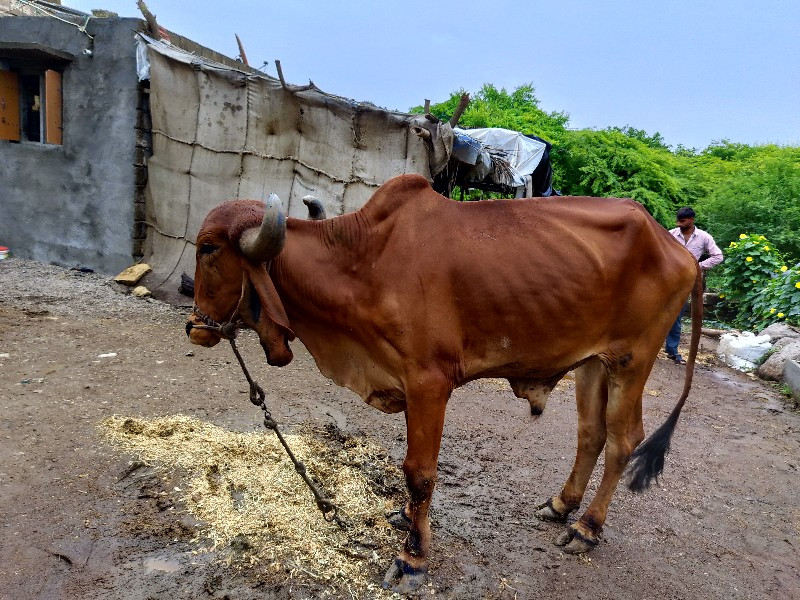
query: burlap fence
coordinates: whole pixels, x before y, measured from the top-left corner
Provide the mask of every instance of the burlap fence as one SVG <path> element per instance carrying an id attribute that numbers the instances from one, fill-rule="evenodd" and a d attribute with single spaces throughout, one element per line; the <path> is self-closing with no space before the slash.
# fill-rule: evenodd
<path id="1" fill-rule="evenodd" d="M 265 199 L 270 193 L 277 193 L 291 217 L 307 218 L 303 197 L 309 193 L 321 199 L 329 217 L 356 210 L 366 202 L 377 187 L 393 176 L 405 173 L 418 173 L 430 179 L 428 149 L 424 142 L 410 131 L 411 115 L 386 110 L 312 89 L 292 92 L 274 78 L 232 69 L 182 52 L 172 47 L 143 37 L 149 71 L 153 153 L 147 163 L 147 234 L 144 260 L 154 268 L 148 282 L 151 289 L 171 293 L 177 291 L 181 273 L 194 274 L 194 240 L 207 211 L 226 199 L 237 198 Z"/>

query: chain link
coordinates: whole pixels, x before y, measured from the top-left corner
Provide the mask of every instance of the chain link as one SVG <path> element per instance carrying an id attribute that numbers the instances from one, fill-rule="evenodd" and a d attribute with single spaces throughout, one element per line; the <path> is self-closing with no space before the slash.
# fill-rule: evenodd
<path id="1" fill-rule="evenodd" d="M 187 326 L 187 333 L 191 328 L 211 330 L 224 339 L 228 340 L 250 387 L 249 392 L 249 398 L 252 404 L 261 408 L 264 413 L 264 426 L 274 432 L 294 465 L 295 470 L 302 478 L 313 494 L 318 508 L 327 522 L 335 522 L 341 529 L 346 529 L 347 525 L 339 514 L 339 507 L 323 495 L 308 475 L 305 465 L 297 459 L 279 430 L 277 423 L 272 416 L 265 403 L 265 392 L 258 383 L 253 380 L 235 343 L 238 331 L 243 325 L 241 320 L 233 321 L 233 317 L 225 323 L 219 323 L 203 313 L 195 305 L 192 312 L 205 324 L 201 325 L 192 324 Z"/>
<path id="2" fill-rule="evenodd" d="M 249 398 L 252 404 L 261 408 L 264 413 L 264 426 L 274 432 L 293 464 L 296 471 L 310 489 L 315 499 L 317 507 L 322 514 L 324 519 L 329 522 L 335 522 L 341 529 L 347 529 L 347 524 L 339 514 L 339 507 L 324 496 L 308 475 L 306 467 L 303 462 L 297 459 L 280 431 L 277 423 L 272 416 L 265 403 L 265 393 L 263 389 L 250 375 L 236 345 L 235 334 L 227 337 L 234 353 L 250 386 L 249 393 Z M 230 324 L 223 324 L 222 328 Z"/>

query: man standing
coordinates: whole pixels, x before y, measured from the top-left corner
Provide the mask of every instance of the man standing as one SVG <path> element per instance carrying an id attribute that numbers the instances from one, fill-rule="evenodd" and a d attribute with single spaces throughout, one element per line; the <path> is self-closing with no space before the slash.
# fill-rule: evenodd
<path id="1" fill-rule="evenodd" d="M 681 244 L 694 255 L 699 262 L 704 277 L 706 271 L 721 263 L 723 259 L 723 255 L 710 234 L 696 227 L 694 223 L 695 211 L 690 207 L 683 207 L 677 211 L 676 218 L 677 227 L 670 230 L 670 234 Z M 669 358 L 678 364 L 685 364 L 684 358 L 678 353 L 678 345 L 680 341 L 681 329 L 681 318 L 685 311 L 686 304 L 681 311 L 666 338 L 665 349 Z M 700 262 L 702 255 L 708 256 Z"/>

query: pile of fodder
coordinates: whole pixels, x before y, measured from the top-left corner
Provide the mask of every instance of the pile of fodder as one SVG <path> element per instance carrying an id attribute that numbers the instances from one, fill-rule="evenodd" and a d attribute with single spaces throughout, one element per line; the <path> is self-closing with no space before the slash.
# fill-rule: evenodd
<path id="1" fill-rule="evenodd" d="M 176 488 L 185 507 L 201 524 L 196 542 L 199 548 L 217 550 L 232 566 L 242 567 L 271 583 L 293 579 L 296 583 L 327 587 L 332 593 L 361 597 L 369 591 L 372 597 L 384 596 L 377 584 L 382 568 L 389 563 L 403 538 L 387 524 L 385 513 L 404 503 L 402 474 L 382 448 L 362 437 L 343 436 L 333 425 L 323 429 L 303 428 L 298 432 L 284 436 L 296 457 L 305 463 L 308 473 L 325 495 L 335 503 L 348 526 L 344 529 L 322 517 L 308 488 L 302 480 L 273 432 L 236 433 L 181 414 L 149 420 L 113 415 L 100 424 L 101 434 L 120 450 L 163 473 L 185 477 L 185 482 Z"/>

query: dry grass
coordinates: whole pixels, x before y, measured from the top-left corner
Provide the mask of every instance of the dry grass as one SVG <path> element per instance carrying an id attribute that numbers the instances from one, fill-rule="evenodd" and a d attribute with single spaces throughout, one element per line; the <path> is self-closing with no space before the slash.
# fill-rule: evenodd
<path id="1" fill-rule="evenodd" d="M 199 548 L 217 550 L 231 565 L 250 569 L 258 577 L 271 582 L 289 579 L 327 590 L 338 596 L 391 598 L 376 585 L 377 575 L 391 560 L 402 538 L 387 523 L 383 515 L 401 503 L 402 476 L 381 448 L 362 438 L 345 437 L 333 430 L 309 430 L 284 436 L 298 459 L 304 461 L 313 480 L 324 483 L 324 493 L 336 503 L 348 524 L 346 531 L 323 519 L 314 501 L 274 434 L 270 432 L 244 434 L 232 432 L 193 418 L 180 415 L 150 420 L 118 416 L 105 419 L 99 427 L 104 437 L 122 451 L 163 472 L 174 472 L 186 480 L 178 489 L 187 510 L 204 525 L 196 542 Z"/>

